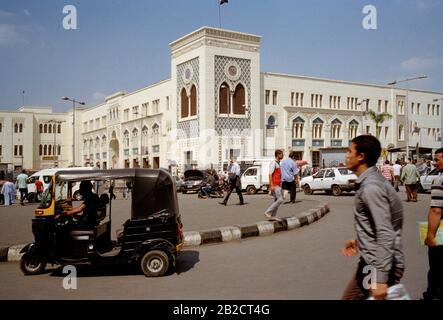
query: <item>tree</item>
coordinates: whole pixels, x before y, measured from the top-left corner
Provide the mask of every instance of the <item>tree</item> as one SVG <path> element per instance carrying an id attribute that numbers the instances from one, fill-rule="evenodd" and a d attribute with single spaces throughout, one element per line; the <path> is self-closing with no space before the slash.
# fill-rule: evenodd
<path id="1" fill-rule="evenodd" d="M 376 123 L 376 136 L 378 140 L 380 135 L 380 131 L 379 129 L 381 124 L 385 121 L 392 118 L 392 115 L 386 112 L 380 113 L 376 113 L 372 110 L 369 110 L 365 112 L 365 115 L 368 115 L 371 120 Z"/>

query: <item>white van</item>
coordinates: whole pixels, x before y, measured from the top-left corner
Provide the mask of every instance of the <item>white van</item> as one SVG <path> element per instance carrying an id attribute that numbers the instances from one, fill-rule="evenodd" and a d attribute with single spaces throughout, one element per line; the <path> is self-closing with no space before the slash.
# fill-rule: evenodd
<path id="1" fill-rule="evenodd" d="M 29 177 L 27 181 L 28 197 L 28 202 L 37 202 L 41 199 L 37 199 L 35 185 L 35 180 L 40 180 L 43 184 L 43 191 L 48 187 L 55 173 L 59 171 L 82 170 L 96 170 L 99 168 L 93 167 L 70 167 L 66 168 L 58 168 L 44 169 L 37 172 L 33 174 Z M 78 191 L 79 186 L 74 185 L 72 189 L 74 200 L 80 200 L 81 196 Z"/>
<path id="2" fill-rule="evenodd" d="M 247 194 L 256 194 L 259 190 L 267 192 L 269 188 L 269 168 L 270 162 L 275 160 L 264 159 L 260 161 L 254 161 L 254 165 L 250 167 L 245 170 L 241 177 L 241 185 L 243 190 L 246 190 Z"/>

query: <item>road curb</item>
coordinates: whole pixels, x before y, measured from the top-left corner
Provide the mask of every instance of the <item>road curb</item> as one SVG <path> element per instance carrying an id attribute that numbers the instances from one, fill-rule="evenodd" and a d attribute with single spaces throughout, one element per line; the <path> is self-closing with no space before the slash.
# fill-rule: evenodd
<path id="1" fill-rule="evenodd" d="M 320 219 L 330 211 L 328 204 L 322 204 L 306 212 L 301 213 L 301 217 L 294 216 L 282 218 L 281 222 L 260 221 L 256 223 L 247 225 L 220 227 L 220 228 L 202 231 L 192 231 L 183 233 L 184 239 L 184 247 L 190 247 L 234 241 L 238 241 L 242 239 L 261 236 L 269 236 L 276 233 L 296 229 L 311 224 Z M 21 244 L 8 247 L 0 247 L 0 262 L 20 261 L 22 254 L 20 252 L 25 245 Z"/>
<path id="2" fill-rule="evenodd" d="M 261 221 L 250 225 L 246 225 L 223 227 L 215 229 L 198 232 L 194 231 L 188 232 L 184 232 L 184 247 L 190 247 L 218 243 L 234 241 L 252 237 L 263 236 L 268 236 L 279 232 L 292 230 L 311 224 L 325 216 L 329 211 L 329 204 L 322 204 L 306 212 L 301 213 L 302 216 L 296 217 L 295 216 L 283 218 L 281 222 Z"/>

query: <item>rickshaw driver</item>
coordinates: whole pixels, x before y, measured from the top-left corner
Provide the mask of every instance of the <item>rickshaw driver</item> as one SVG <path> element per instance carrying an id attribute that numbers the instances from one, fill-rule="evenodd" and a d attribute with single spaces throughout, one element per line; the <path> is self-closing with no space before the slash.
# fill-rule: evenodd
<path id="1" fill-rule="evenodd" d="M 97 211 L 100 205 L 99 196 L 93 192 L 92 193 L 93 187 L 91 181 L 81 181 L 79 189 L 79 193 L 83 196 L 84 201 L 81 205 L 64 213 L 70 216 L 76 215 L 82 212 L 84 213 L 81 216 L 84 224 L 89 227 L 94 227 L 97 223 Z"/>

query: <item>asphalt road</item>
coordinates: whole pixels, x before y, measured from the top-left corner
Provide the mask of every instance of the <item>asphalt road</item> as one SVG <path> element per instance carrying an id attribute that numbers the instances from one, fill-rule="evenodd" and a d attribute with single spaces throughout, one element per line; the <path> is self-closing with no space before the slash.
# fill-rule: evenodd
<path id="1" fill-rule="evenodd" d="M 315 200 L 330 203 L 331 212 L 320 220 L 306 227 L 265 237 L 254 238 L 242 241 L 193 248 L 184 251 L 179 258 L 177 272 L 162 278 L 146 278 L 134 268 L 98 267 L 83 267 L 78 269 L 77 290 L 63 290 L 64 276 L 60 268 L 49 270 L 46 274 L 25 277 L 20 272 L 18 263 L 0 263 L 0 299 L 162 299 L 180 300 L 185 299 L 285 299 L 339 299 L 356 266 L 357 258 L 346 258 L 341 255 L 341 250 L 344 240 L 354 237 L 352 209 L 353 195 L 338 197 L 319 195 L 309 196 L 299 195 L 300 200 Z M 426 285 L 427 259 L 426 248 L 419 245 L 417 221 L 426 220 L 430 195 L 420 195 L 417 203 L 404 203 L 405 213 L 403 244 L 406 257 L 406 272 L 403 281 L 413 298 L 419 298 Z M 401 192 L 401 197 L 405 199 L 405 194 Z"/>

